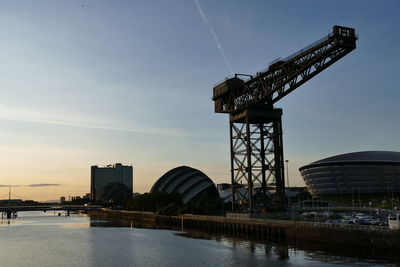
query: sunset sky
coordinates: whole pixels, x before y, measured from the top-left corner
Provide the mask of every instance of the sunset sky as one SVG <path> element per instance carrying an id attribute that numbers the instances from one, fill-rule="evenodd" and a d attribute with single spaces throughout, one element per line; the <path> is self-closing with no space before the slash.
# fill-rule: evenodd
<path id="1" fill-rule="evenodd" d="M 233 72 L 253 74 L 267 67 L 269 62 L 279 57 L 285 57 L 328 34 L 334 25 L 354 27 L 358 34 L 357 49 L 279 102 L 277 106 L 283 109 L 284 153 L 289 162 L 290 185 L 304 185 L 298 168 L 316 160 L 342 153 L 367 150 L 383 150 L 400 151 L 400 106 L 399 71 L 400 47 L 400 2 L 396 0 L 279 1 L 183 0 L 146 1 L 72 0 L 25 1 L 3 0 L 0 5 L 0 199 L 8 197 L 8 185 L 19 185 L 12 189 L 13 198 L 50 200 L 89 193 L 90 166 L 117 163 L 134 166 L 134 192 L 147 192 L 155 180 L 171 168 L 184 165 L 200 169 L 217 183 L 230 181 L 228 115 L 215 114 L 211 98 L 213 86 Z"/>

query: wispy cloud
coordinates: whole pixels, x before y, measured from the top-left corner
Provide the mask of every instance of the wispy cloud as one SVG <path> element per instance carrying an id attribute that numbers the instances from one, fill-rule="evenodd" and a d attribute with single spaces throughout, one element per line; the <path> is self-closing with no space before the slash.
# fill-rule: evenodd
<path id="1" fill-rule="evenodd" d="M 232 74 L 234 74 L 233 70 L 228 59 L 220 41 L 215 31 L 204 12 L 198 0 L 193 0 L 197 7 L 199 13 L 203 21 L 208 27 L 211 34 L 217 46 L 217 47 L 221 54 L 225 63 L 225 64 L 231 73 Z"/>
<path id="2" fill-rule="evenodd" d="M 59 186 L 62 184 L 55 184 L 46 183 L 42 184 L 37 184 L 21 185 L 8 185 L 0 184 L 0 188 L 3 187 L 46 187 L 55 186 Z"/>
<path id="3" fill-rule="evenodd" d="M 184 133 L 178 130 L 153 127 L 128 127 L 124 126 L 105 120 L 101 120 L 95 117 L 89 117 L 81 114 L 73 113 L 68 114 L 51 111 L 14 107 L 0 105 L 0 120 L 14 121 L 35 123 L 57 125 L 64 126 L 77 127 L 91 129 L 121 131 L 139 133 L 160 135 L 169 136 L 181 137 L 185 135 Z"/>
<path id="4" fill-rule="evenodd" d="M 26 186 L 31 187 L 47 187 L 56 186 L 60 186 L 60 184 L 48 184 L 44 183 L 46 184 L 31 184 Z"/>

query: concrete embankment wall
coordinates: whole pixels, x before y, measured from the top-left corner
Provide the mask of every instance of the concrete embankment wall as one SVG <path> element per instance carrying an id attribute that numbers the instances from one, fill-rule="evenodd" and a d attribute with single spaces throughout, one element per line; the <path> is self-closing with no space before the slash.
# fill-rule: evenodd
<path id="1" fill-rule="evenodd" d="M 129 225 L 135 227 L 152 228 L 156 228 L 155 222 L 155 218 L 156 214 L 152 212 L 127 211 L 115 210 L 103 209 L 94 210 L 89 212 L 90 217 L 93 219 L 106 219 L 116 224 L 120 223 L 122 227 Z"/>
<path id="2" fill-rule="evenodd" d="M 224 217 L 202 216 L 164 216 L 158 215 L 156 218 L 156 224 L 163 225 L 174 226 L 182 231 L 189 230 L 198 230 L 210 233 L 215 233 L 254 239 L 276 241 L 284 241 L 286 238 L 286 227 L 278 224 L 270 225 L 263 223 L 251 223 L 244 221 L 232 220 Z"/>
<path id="3" fill-rule="evenodd" d="M 302 240 L 319 242 L 340 244 L 350 246 L 362 246 L 374 248 L 385 248 L 395 250 L 400 250 L 400 232 L 380 229 L 379 227 L 362 228 L 352 227 L 331 227 L 307 226 L 299 225 L 288 228 L 288 238 L 298 240 Z"/>
<path id="4" fill-rule="evenodd" d="M 95 215 L 109 216 L 113 217 L 117 217 L 120 219 L 127 219 L 129 220 L 134 219 L 146 221 L 150 222 L 154 222 L 156 214 L 152 212 L 132 211 L 117 210 L 103 209 L 98 209 L 100 210 L 95 210 L 90 212 L 90 214 Z"/>
<path id="5" fill-rule="evenodd" d="M 156 215 L 155 213 L 147 212 L 119 211 L 104 210 L 96 211 L 97 214 L 115 217 L 122 219 L 138 222 L 142 221 L 148 223 L 152 223 L 157 226 L 184 230 L 198 230 L 235 236 L 252 238 L 275 241 L 294 240 L 320 242 L 332 244 L 363 246 L 373 248 L 380 248 L 400 250 L 400 231 L 391 231 L 386 227 L 351 225 L 334 225 L 330 224 L 298 221 L 248 218 L 234 218 L 215 216 L 198 216 L 194 215 L 170 216 Z"/>

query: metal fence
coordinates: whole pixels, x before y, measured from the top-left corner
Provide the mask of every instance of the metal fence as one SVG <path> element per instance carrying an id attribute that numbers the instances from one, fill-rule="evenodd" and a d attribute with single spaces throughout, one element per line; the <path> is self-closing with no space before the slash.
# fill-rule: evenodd
<path id="1" fill-rule="evenodd" d="M 264 218 L 250 218 L 249 214 L 231 213 L 228 217 L 222 216 L 216 216 L 194 215 L 190 214 L 178 216 L 171 216 L 179 219 L 194 219 L 210 221 L 229 222 L 256 223 L 268 225 L 278 226 L 285 227 L 297 227 L 318 228 L 333 229 L 345 231 L 353 231 L 376 232 L 387 232 L 392 231 L 386 226 L 363 225 L 345 224 L 339 224 L 318 222 L 291 220 L 270 219 Z M 153 212 L 131 211 L 114 211 L 115 213 L 124 214 L 130 214 L 158 216 Z M 105 210 L 109 211 L 110 210 L 104 209 Z"/>
<path id="2" fill-rule="evenodd" d="M 282 226 L 284 227 L 295 226 L 311 228 L 317 228 L 334 229 L 346 231 L 382 232 L 386 232 L 391 231 L 387 226 L 359 225 L 345 224 L 336 224 L 316 222 L 299 221 L 291 220 L 261 219 L 263 218 L 251 218 L 242 216 L 232 217 L 213 216 L 191 215 L 187 215 L 178 217 L 182 218 L 192 218 L 197 219 L 214 221 L 231 222 L 243 222 L 260 223 L 268 225 Z"/>

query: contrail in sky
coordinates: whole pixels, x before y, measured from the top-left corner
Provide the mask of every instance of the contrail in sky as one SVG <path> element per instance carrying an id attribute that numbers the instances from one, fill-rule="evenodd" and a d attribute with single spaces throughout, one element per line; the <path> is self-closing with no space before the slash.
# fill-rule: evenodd
<path id="1" fill-rule="evenodd" d="M 203 11 L 200 4 L 198 0 L 193 0 L 197 7 L 199 13 L 204 23 L 207 24 L 208 27 L 210 31 L 217 46 L 217 47 L 221 54 L 224 60 L 227 67 L 233 76 L 234 73 L 229 61 L 227 57 L 219 39 L 211 24 Z"/>

